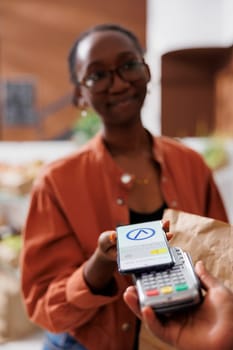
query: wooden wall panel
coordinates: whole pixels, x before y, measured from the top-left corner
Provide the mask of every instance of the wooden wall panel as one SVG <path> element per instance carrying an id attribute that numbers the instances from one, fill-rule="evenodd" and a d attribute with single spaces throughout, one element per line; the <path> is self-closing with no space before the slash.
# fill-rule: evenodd
<path id="1" fill-rule="evenodd" d="M 209 48 L 193 48 L 175 51 L 167 53 L 162 56 L 162 82 L 161 87 L 162 103 L 162 133 L 169 136 L 181 137 L 190 136 L 206 136 L 217 131 L 221 124 L 221 130 L 225 129 L 225 133 L 229 133 L 229 128 L 233 128 L 233 107 L 232 98 L 228 89 L 232 83 L 232 71 L 226 68 L 231 60 L 232 48 L 211 47 Z"/>
<path id="2" fill-rule="evenodd" d="M 128 27 L 137 34 L 142 44 L 145 46 L 146 0 L 119 0 L 115 2 L 107 0 L 55 0 L 1 0 L 0 5 L 0 73 L 2 79 L 12 79 L 26 77 L 33 77 L 37 84 L 37 109 L 43 108 L 72 91 L 67 68 L 67 55 L 71 45 L 80 32 L 93 25 L 106 22 L 118 23 Z M 37 134 L 40 139 L 53 137 L 66 131 L 77 117 L 77 111 L 72 107 L 59 112 L 59 118 L 55 118 L 55 114 L 48 117 L 45 122 L 41 121 L 41 126 Z M 1 125 L 1 136 L 11 139 L 10 132 L 5 133 L 3 129 L 5 125 Z"/>
<path id="3" fill-rule="evenodd" d="M 216 123 L 215 127 L 216 131 L 219 135 L 225 135 L 233 137 L 233 53 L 231 59 L 231 60 L 228 66 L 217 74 L 216 79 Z"/>

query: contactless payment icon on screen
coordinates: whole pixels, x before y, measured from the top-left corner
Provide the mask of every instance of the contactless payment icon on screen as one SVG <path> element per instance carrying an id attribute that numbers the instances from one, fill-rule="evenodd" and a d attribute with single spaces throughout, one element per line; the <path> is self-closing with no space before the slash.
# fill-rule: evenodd
<path id="1" fill-rule="evenodd" d="M 132 230 L 127 233 L 126 236 L 128 239 L 136 241 L 149 239 L 150 238 L 154 236 L 156 232 L 154 229 L 150 228 L 139 228 Z"/>

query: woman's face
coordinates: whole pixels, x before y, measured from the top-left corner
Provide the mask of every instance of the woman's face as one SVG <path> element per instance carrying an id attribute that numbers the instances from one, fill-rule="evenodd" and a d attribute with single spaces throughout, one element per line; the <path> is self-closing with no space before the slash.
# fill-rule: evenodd
<path id="1" fill-rule="evenodd" d="M 77 59 L 76 71 L 78 80 L 81 84 L 78 93 L 78 99 L 87 105 L 92 107 L 102 118 L 105 125 L 119 125 L 140 119 L 140 111 L 143 104 L 146 93 L 147 83 L 150 78 L 149 67 L 143 63 L 143 58 L 141 54 L 137 49 L 133 41 L 123 33 L 109 30 L 96 32 L 90 34 L 81 41 L 77 49 L 76 55 Z M 118 73 L 114 70 L 118 68 Z"/>

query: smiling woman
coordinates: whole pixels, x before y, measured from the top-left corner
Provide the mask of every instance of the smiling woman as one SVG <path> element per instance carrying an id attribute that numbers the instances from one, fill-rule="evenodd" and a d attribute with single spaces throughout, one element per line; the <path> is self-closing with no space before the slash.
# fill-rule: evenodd
<path id="1" fill-rule="evenodd" d="M 46 7 L 44 0 L 26 0 L 22 2 L 1 0 L 1 25 L 0 29 L 1 35 L 1 78 L 7 81 L 18 84 L 20 80 L 26 81 L 29 77 L 36 85 L 36 108 L 39 108 L 39 112 L 44 112 L 48 107 L 57 103 L 66 97 L 69 101 L 56 111 L 50 111 L 37 120 L 40 124 L 39 130 L 37 123 L 26 126 L 20 123 L 25 119 L 19 117 L 15 125 L 8 125 L 4 117 L 0 122 L 1 139 L 7 140 L 57 139 L 65 135 L 72 125 L 76 118 L 76 110 L 70 105 L 70 87 L 65 65 L 64 58 L 67 54 L 67 50 L 74 37 L 90 26 L 106 20 L 125 23 L 136 32 L 143 44 L 145 40 L 146 0 L 134 0 L 134 7 L 130 0 L 120 0 L 111 4 L 108 0 L 100 0 L 96 3 L 91 0 L 78 1 L 74 0 L 54 2 L 54 0 L 46 0 Z M 43 16 L 37 15 L 43 12 Z"/>
<path id="2" fill-rule="evenodd" d="M 116 242 L 111 241 L 117 226 L 161 219 L 165 208 L 170 207 L 222 220 L 227 220 L 223 204 L 209 169 L 205 164 L 200 155 L 176 141 L 163 137 L 154 137 L 142 126 L 141 111 L 147 91 L 147 85 L 150 78 L 150 70 L 144 59 L 142 48 L 134 34 L 118 25 L 104 24 L 93 28 L 82 34 L 74 44 L 69 54 L 69 69 L 74 88 L 75 104 L 82 108 L 92 108 L 100 116 L 102 123 L 102 130 L 80 149 L 73 154 L 48 165 L 35 182 L 25 230 L 22 257 L 22 286 L 24 299 L 28 313 L 33 321 L 49 331 L 44 350 L 71 348 L 75 350 L 138 350 L 139 322 L 136 317 L 124 303 L 123 294 L 127 286 L 132 283 L 131 277 L 119 274 L 116 261 L 117 253 Z M 148 179 L 144 185 L 136 179 Z"/>

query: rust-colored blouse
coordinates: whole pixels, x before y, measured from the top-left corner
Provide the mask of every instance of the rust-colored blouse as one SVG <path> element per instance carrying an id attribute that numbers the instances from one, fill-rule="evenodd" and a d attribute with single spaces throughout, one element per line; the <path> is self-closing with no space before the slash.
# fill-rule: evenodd
<path id="1" fill-rule="evenodd" d="M 36 323 L 52 332 L 68 332 L 89 350 L 132 350 L 134 341 L 136 326 L 136 318 L 122 300 L 122 294 L 127 286 L 132 283 L 129 277 L 123 276 L 116 272 L 115 277 L 118 292 L 112 296 L 95 295 L 89 289 L 83 278 L 83 266 L 96 248 L 98 236 L 102 231 L 114 229 L 117 225 L 129 223 L 129 211 L 127 200 L 132 183 L 125 184 L 120 180 L 124 172 L 113 160 L 104 145 L 100 133 L 95 138 L 75 153 L 48 165 L 37 180 L 33 189 L 29 213 L 25 228 L 21 264 L 23 297 L 30 317 Z M 199 215 L 212 217 L 220 220 L 228 221 L 219 193 L 213 180 L 211 172 L 204 163 L 200 155 L 176 141 L 165 137 L 154 137 L 154 157 L 161 167 L 161 186 L 165 201 L 168 207 L 182 210 Z"/>

